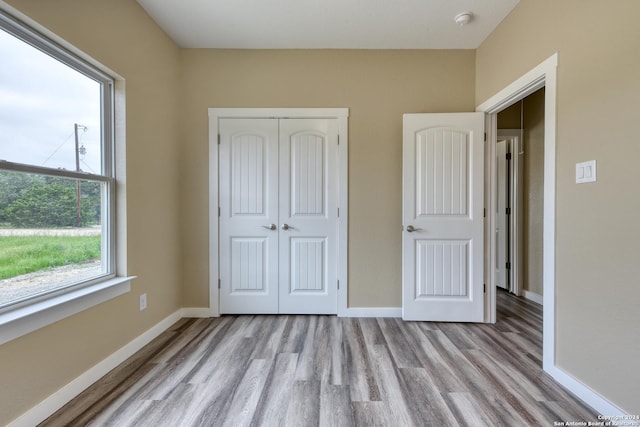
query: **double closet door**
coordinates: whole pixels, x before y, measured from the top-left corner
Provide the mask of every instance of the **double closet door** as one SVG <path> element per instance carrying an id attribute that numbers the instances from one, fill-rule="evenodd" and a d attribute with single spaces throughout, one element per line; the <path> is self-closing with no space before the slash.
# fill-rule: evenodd
<path id="1" fill-rule="evenodd" d="M 337 160 L 338 126 L 337 119 L 294 119 L 260 118 L 252 119 L 228 118 L 219 121 L 219 225 L 220 313 L 244 313 L 335 314 L 337 310 Z"/>

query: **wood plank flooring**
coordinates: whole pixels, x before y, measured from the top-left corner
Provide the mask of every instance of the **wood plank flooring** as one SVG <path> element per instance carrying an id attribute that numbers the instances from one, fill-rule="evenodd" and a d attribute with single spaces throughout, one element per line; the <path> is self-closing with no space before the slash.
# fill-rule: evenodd
<path id="1" fill-rule="evenodd" d="M 554 421 L 596 421 L 597 414 L 557 384 L 541 370 L 542 312 L 538 304 L 498 292 L 498 320 L 496 325 L 413 322 L 387 318 L 340 318 L 328 316 L 228 316 L 211 319 L 183 319 L 44 422 L 44 426 L 353 426 L 552 426 Z"/>

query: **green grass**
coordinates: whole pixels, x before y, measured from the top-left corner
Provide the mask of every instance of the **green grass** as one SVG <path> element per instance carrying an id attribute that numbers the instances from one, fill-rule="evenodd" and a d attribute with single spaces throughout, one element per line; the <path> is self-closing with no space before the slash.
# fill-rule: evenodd
<path id="1" fill-rule="evenodd" d="M 101 236 L 12 236 L 10 237 L 0 237 L 0 280 L 50 268 L 100 259 L 101 243 Z"/>

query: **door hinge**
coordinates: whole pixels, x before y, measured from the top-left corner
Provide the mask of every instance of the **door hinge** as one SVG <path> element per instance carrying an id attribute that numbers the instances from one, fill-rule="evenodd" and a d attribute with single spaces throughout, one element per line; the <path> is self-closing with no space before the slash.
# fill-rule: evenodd
<path id="1" fill-rule="evenodd" d="M 340 210 L 338 206 L 337 211 L 337 216 L 339 219 L 340 215 Z"/>
<path id="2" fill-rule="evenodd" d="M 217 140 L 218 145 L 222 144 L 221 143 L 221 135 L 219 134 L 218 133 Z"/>
<path id="3" fill-rule="evenodd" d="M 486 218 L 486 208 L 483 208 L 483 217 Z"/>
<path id="4" fill-rule="evenodd" d="M 218 289 L 221 289 L 221 279 L 219 279 L 218 282 Z"/>
<path id="5" fill-rule="evenodd" d="M 511 263 L 509 262 L 506 263 L 506 268 L 507 270 L 511 269 Z"/>
<path id="6" fill-rule="evenodd" d="M 509 160 L 513 159 L 512 158 L 512 153 L 507 153 L 506 155 L 506 159 Z"/>
<path id="7" fill-rule="evenodd" d="M 506 215 L 510 215 L 511 213 L 511 208 L 506 208 Z"/>
<path id="8" fill-rule="evenodd" d="M 487 139 L 487 134 L 485 131 L 484 136 L 484 140 L 486 143 Z"/>
<path id="9" fill-rule="evenodd" d="M 337 135 L 337 145 L 340 145 L 340 135 Z"/>
<path id="10" fill-rule="evenodd" d="M 219 206 L 218 211 L 218 215 L 220 218 L 221 214 L 221 209 Z"/>
<path id="11" fill-rule="evenodd" d="M 483 284 L 483 293 L 486 293 L 486 284 L 487 283 Z"/>
<path id="12" fill-rule="evenodd" d="M 338 279 L 337 281 L 337 288 L 339 291 L 340 287 L 340 283 Z"/>

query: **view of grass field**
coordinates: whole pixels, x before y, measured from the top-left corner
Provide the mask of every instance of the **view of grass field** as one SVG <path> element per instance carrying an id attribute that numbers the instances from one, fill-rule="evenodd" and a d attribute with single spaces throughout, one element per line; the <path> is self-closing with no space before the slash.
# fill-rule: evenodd
<path id="1" fill-rule="evenodd" d="M 91 236 L 3 236 L 0 240 L 0 280 L 14 277 L 50 268 L 73 264 L 77 264 L 93 260 L 99 260 L 101 255 L 101 235 Z"/>

